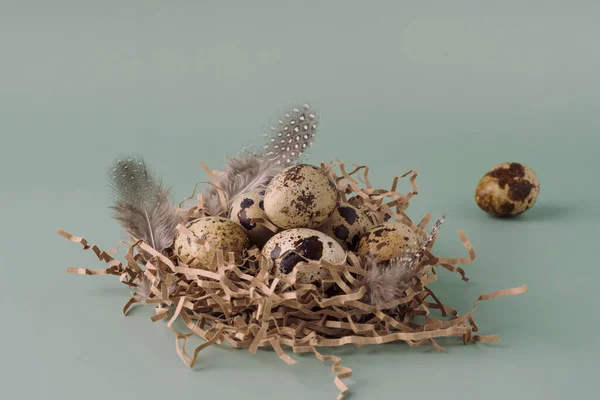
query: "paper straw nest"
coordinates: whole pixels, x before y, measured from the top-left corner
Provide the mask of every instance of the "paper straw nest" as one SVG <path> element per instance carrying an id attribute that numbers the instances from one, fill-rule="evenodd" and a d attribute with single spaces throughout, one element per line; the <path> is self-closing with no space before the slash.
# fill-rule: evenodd
<path id="1" fill-rule="evenodd" d="M 435 256 L 431 250 L 433 243 L 415 268 L 419 272 L 398 300 L 379 309 L 367 303 L 368 294 L 362 278 L 367 273 L 365 262 L 354 253 L 348 251 L 346 263 L 340 265 L 311 261 L 298 264 L 289 281 L 284 283 L 272 275 L 272 261 L 260 256 L 260 249 L 252 248 L 243 263 L 235 262 L 233 254 L 218 254 L 210 271 L 189 267 L 170 254 L 160 254 L 140 240 L 129 245 L 124 264 L 111 256 L 115 251 L 102 251 L 84 239 L 59 230 L 59 234 L 95 252 L 98 258 L 108 264 L 108 269 L 98 270 L 68 268 L 69 273 L 92 275 L 115 275 L 131 289 L 132 296 L 123 309 L 124 314 L 135 303 L 155 305 L 155 313 L 151 321 L 168 320 L 167 326 L 176 334 L 177 353 L 190 368 L 196 363 L 199 351 L 211 345 L 227 342 L 236 349 L 247 349 L 254 354 L 260 347 L 272 347 L 281 359 L 288 364 L 296 363 L 282 348 L 287 345 L 294 353 L 314 353 L 319 360 L 333 362 L 334 381 L 339 391 L 338 400 L 349 390 L 342 380 L 351 376 L 352 369 L 342 366 L 340 357 L 322 355 L 316 348 L 348 345 L 363 346 L 402 341 L 413 347 L 428 344 L 443 352 L 436 339 L 446 337 L 460 337 L 464 343 L 497 341 L 497 336 L 479 336 L 472 316 L 477 302 L 499 296 L 521 294 L 527 289 L 523 286 L 479 296 L 472 310 L 463 315 L 441 302 L 428 287 L 437 277 L 436 268 L 441 267 L 459 274 L 464 282 L 468 280 L 459 264 L 469 264 L 475 259 L 475 253 L 463 230 L 458 233 L 469 257 L 449 258 Z M 341 200 L 361 207 L 376 224 L 392 219 L 408 224 L 421 236 L 426 236 L 424 229 L 430 220 L 430 214 L 415 225 L 405 213 L 411 198 L 419 192 L 415 183 L 417 173 L 413 170 L 394 179 L 390 190 L 374 189 L 368 179 L 369 167 L 355 165 L 349 173 L 342 162 L 322 163 L 320 167 L 336 181 Z M 313 285 L 294 285 L 297 271 L 323 267 L 329 269 L 335 283 L 327 293 Z M 196 206 L 181 211 L 191 218 L 207 215 L 203 205 L 203 197 L 199 194 Z M 206 341 L 190 354 L 185 345 L 192 335 L 198 335 Z M 397 192 L 398 180 L 408 176 L 413 190 L 408 195 Z M 173 326 L 179 317 L 190 332 L 181 332 Z M 202 164 L 214 181 L 219 172 L 210 170 Z M 146 262 L 142 257 L 140 249 L 153 256 Z M 186 228 L 180 225 L 179 231 L 193 236 Z M 442 318 L 432 317 L 432 309 Z"/>

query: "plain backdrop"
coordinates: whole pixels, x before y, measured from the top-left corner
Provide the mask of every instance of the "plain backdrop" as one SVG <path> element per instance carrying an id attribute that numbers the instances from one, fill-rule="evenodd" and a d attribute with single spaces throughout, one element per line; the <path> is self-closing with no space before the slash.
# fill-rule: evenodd
<path id="1" fill-rule="evenodd" d="M 110 217 L 104 170 L 116 156 L 132 152 L 142 154 L 172 188 L 176 201 L 189 195 L 195 183 L 206 179 L 200 161 L 219 169 L 225 157 L 260 139 L 260 135 L 288 106 L 308 102 L 321 113 L 321 129 L 308 161 L 314 163 L 336 159 L 370 166 L 373 184 L 388 188 L 394 176 L 416 168 L 420 192 L 407 212 L 414 219 L 450 212 L 436 245 L 437 255 L 464 256 L 456 231 L 464 228 L 475 248 L 478 259 L 466 269 L 470 282 L 443 271 L 433 288 L 446 303 L 466 313 L 479 294 L 527 284 L 527 294 L 480 303 L 475 316 L 482 334 L 499 334 L 500 343 L 466 346 L 455 340 L 442 341 L 448 352 L 441 354 L 429 347 L 412 349 L 403 344 L 329 350 L 324 353 L 341 355 L 355 375 L 348 381 L 353 398 L 563 399 L 567 397 L 594 397 L 599 351 L 598 264 L 595 258 L 599 231 L 600 65 L 600 3 L 596 1 L 315 1 L 217 1 L 68 1 L 0 0 L 0 289 L 1 311 L 0 396 L 4 399 L 290 399 L 335 399 L 332 368 L 308 356 L 294 356 L 300 362 L 288 368 L 269 350 L 254 355 L 225 346 L 209 348 L 201 354 L 197 367 L 189 370 L 176 355 L 173 335 L 162 322 L 151 323 L 152 309 L 138 307 L 125 318 L 120 312 L 130 293 L 114 278 L 67 275 L 65 267 L 102 268 L 93 255 L 54 234 L 59 227 L 106 248 L 113 248 L 124 235 Z M 538 204 L 520 218 L 501 221 L 487 216 L 474 204 L 473 193 L 478 180 L 492 165 L 515 160 L 534 168 L 542 184 Z"/>

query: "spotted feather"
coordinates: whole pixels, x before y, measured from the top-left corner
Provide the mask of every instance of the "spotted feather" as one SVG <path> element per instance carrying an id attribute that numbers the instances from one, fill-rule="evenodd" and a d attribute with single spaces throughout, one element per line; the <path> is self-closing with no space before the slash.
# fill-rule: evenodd
<path id="1" fill-rule="evenodd" d="M 310 110 L 310 106 L 306 104 L 301 107 L 297 107 L 286 113 L 283 119 L 279 120 L 277 125 L 270 128 L 270 132 L 265 134 L 266 140 L 264 147 L 265 151 L 265 156 L 272 160 L 284 165 L 292 164 L 304 155 L 309 149 L 313 143 L 318 126 L 318 116 L 315 112 Z"/>

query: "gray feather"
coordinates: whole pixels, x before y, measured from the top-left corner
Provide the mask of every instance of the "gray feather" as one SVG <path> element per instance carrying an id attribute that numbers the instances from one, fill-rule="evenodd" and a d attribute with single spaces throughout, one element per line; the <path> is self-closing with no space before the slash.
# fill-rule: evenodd
<path id="1" fill-rule="evenodd" d="M 415 249 L 406 252 L 400 257 L 396 258 L 384 263 L 377 263 L 371 258 L 367 258 L 365 267 L 367 272 L 363 279 L 362 283 L 367 287 L 367 298 L 371 305 L 380 308 L 386 304 L 399 299 L 410 286 L 411 281 L 419 272 L 413 267 L 420 261 L 428 247 L 434 239 L 447 216 L 443 215 L 435 223 L 427 237 L 420 243 L 415 243 Z"/>
<path id="2" fill-rule="evenodd" d="M 377 308 L 381 308 L 386 304 L 400 298 L 409 287 L 411 279 L 414 275 L 414 271 L 410 270 L 410 257 L 403 257 L 390 260 L 388 263 L 376 263 L 372 258 L 368 258 L 366 267 L 368 271 L 363 279 L 363 283 L 367 288 L 367 298 L 369 303 Z"/>
<path id="3" fill-rule="evenodd" d="M 114 217 L 127 232 L 136 239 L 141 239 L 156 250 L 161 251 L 172 246 L 176 233 L 176 227 L 181 220 L 175 209 L 171 205 L 169 199 L 169 190 L 163 187 L 162 183 L 149 169 L 142 157 L 129 157 L 116 160 L 108 170 L 109 185 L 112 190 L 113 200 L 111 207 L 114 212 Z"/>
<path id="4" fill-rule="evenodd" d="M 253 189 L 265 188 L 274 176 L 282 170 L 283 166 L 273 161 L 261 156 L 255 155 L 250 155 L 229 159 L 225 171 L 225 175 L 218 178 L 227 202 L 227 207 L 224 207 L 219 196 L 219 190 L 215 187 L 211 186 L 205 192 L 205 201 L 206 207 L 211 215 L 218 215 L 226 211 L 237 197 Z"/>
<path id="5" fill-rule="evenodd" d="M 227 211 L 237 197 L 253 189 L 265 188 L 274 176 L 286 167 L 299 161 L 306 153 L 312 145 L 315 137 L 317 126 L 317 116 L 313 111 L 309 111 L 309 105 L 304 105 L 285 114 L 284 118 L 266 135 L 266 140 L 263 150 L 230 158 L 225 167 L 225 175 L 217 178 L 227 204 L 223 205 L 219 195 L 220 190 L 212 185 L 206 189 L 204 193 L 206 208 L 211 215 L 219 215 Z"/>

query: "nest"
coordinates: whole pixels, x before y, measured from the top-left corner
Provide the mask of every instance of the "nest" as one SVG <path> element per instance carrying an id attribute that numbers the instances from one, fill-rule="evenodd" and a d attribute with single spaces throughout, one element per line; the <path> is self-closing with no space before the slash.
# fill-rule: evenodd
<path id="1" fill-rule="evenodd" d="M 428 286 L 437 279 L 436 268 L 444 268 L 460 275 L 463 282 L 468 280 L 463 269 L 457 265 L 472 263 L 476 255 L 464 232 L 457 232 L 469 257 L 447 258 L 433 255 L 433 241 L 414 268 L 415 272 L 395 301 L 375 308 L 369 301 L 369 287 L 364 283 L 370 267 L 364 260 L 349 250 L 345 263 L 337 265 L 307 260 L 297 265 L 289 280 L 280 280 L 272 274 L 272 261 L 260 255 L 260 249 L 251 248 L 242 262 L 236 262 L 233 254 L 218 253 L 211 269 L 190 268 L 168 252 L 161 254 L 140 240 L 129 244 L 124 263 L 110 256 L 115 251 L 102 251 L 84 239 L 59 230 L 60 235 L 93 251 L 108 267 L 102 270 L 68 269 L 69 273 L 91 275 L 115 275 L 130 288 L 132 296 L 123 309 L 124 314 L 135 303 L 153 305 L 156 309 L 151 321 L 168 320 L 167 326 L 175 333 L 178 355 L 188 367 L 194 366 L 201 350 L 214 344 L 229 343 L 232 347 L 256 353 L 259 348 L 272 348 L 284 363 L 296 363 L 283 349 L 288 347 L 294 353 L 313 353 L 319 360 L 332 362 L 340 400 L 348 390 L 342 379 L 350 377 L 352 369 L 342 366 L 340 357 L 323 355 L 319 348 L 352 345 L 356 347 L 402 341 L 411 346 L 431 345 L 439 351 L 444 351 L 436 339 L 447 337 L 459 337 L 464 343 L 497 341 L 497 336 L 478 336 L 473 314 L 477 302 L 503 295 L 512 295 L 525 292 L 525 286 L 500 291 L 480 296 L 471 311 L 462 315 L 442 302 Z M 361 208 L 376 223 L 394 220 L 407 224 L 422 237 L 427 237 L 425 229 L 431 218 L 428 214 L 417 225 L 405 214 L 411 198 L 419 192 L 414 182 L 418 174 L 414 170 L 394 178 L 390 190 L 374 189 L 368 179 L 369 167 L 355 166 L 348 172 L 344 163 L 337 161 L 320 165 L 335 181 L 341 199 Z M 326 290 L 316 285 L 295 285 L 296 272 L 313 268 L 328 268 L 334 283 Z M 207 215 L 202 195 L 198 195 L 196 203 L 190 208 L 179 210 L 190 218 Z M 189 338 L 196 335 L 206 341 L 190 353 L 186 347 Z M 401 178 L 408 178 L 413 191 L 405 195 L 396 190 Z M 184 333 L 173 326 L 179 318 L 190 331 Z M 177 228 L 187 235 L 194 235 L 181 225 Z M 220 172 L 207 169 L 213 179 Z"/>

